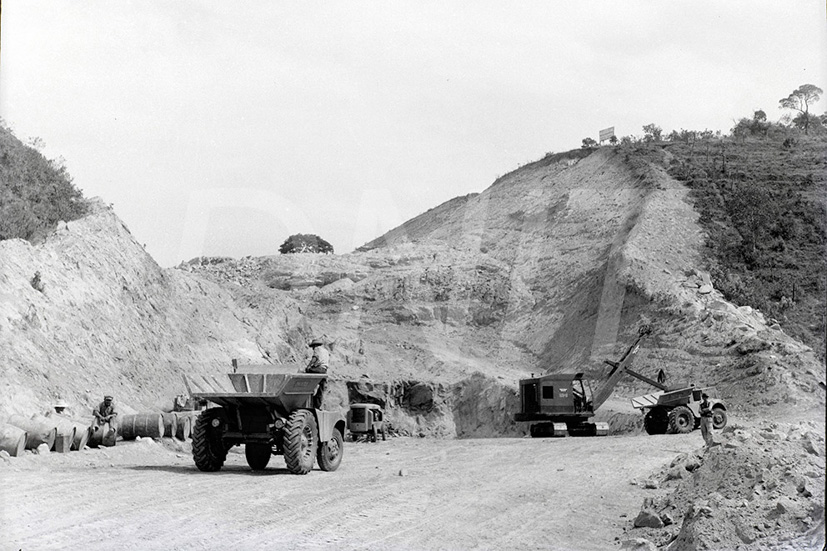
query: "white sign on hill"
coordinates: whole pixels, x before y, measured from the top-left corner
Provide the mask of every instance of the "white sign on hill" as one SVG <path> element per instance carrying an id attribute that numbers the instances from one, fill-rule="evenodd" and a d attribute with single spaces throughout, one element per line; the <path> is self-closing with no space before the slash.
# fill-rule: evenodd
<path id="1" fill-rule="evenodd" d="M 603 129 L 599 131 L 599 142 L 602 143 L 603 141 L 610 140 L 615 134 L 614 127 L 608 127 L 610 128 Z"/>

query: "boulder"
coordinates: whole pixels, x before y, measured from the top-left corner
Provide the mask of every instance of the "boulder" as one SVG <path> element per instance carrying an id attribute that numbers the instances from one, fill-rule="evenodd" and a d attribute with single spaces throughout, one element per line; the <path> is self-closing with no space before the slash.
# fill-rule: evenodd
<path id="1" fill-rule="evenodd" d="M 662 528 L 664 524 L 660 517 L 654 512 L 647 509 L 643 509 L 634 520 L 634 527 Z"/>

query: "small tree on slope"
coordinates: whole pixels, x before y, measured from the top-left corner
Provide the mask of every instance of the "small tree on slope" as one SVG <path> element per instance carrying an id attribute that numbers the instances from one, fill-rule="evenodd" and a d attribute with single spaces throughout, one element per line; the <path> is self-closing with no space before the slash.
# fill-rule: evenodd
<path id="1" fill-rule="evenodd" d="M 780 108 L 798 111 L 803 117 L 805 134 L 808 134 L 810 118 L 809 113 L 809 106 L 817 102 L 820 98 L 823 90 L 816 86 L 811 84 L 806 84 L 800 86 L 786 98 L 779 100 Z"/>
<path id="2" fill-rule="evenodd" d="M 332 245 L 325 240 L 316 235 L 310 234 L 294 234 L 287 238 L 279 248 L 280 253 L 284 254 L 297 253 L 334 253 Z"/>

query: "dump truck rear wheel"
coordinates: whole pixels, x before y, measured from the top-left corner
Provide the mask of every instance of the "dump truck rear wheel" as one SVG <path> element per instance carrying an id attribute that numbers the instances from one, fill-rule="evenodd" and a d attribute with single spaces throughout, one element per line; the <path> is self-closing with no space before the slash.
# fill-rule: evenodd
<path id="1" fill-rule="evenodd" d="M 258 443 L 247 443 L 245 446 L 245 455 L 247 462 L 251 469 L 255 471 L 264 470 L 269 462 L 272 452 L 270 444 Z"/>
<path id="2" fill-rule="evenodd" d="M 219 408 L 212 408 L 203 411 L 197 418 L 191 435 L 193 458 L 198 469 L 205 472 L 214 472 L 220 470 L 226 459 L 227 450 L 221 439 L 226 424 L 223 409 Z"/>
<path id="3" fill-rule="evenodd" d="M 728 417 L 725 409 L 718 407 L 712 409 L 712 424 L 714 429 L 719 430 L 725 427 L 728 421 Z"/>
<path id="4" fill-rule="evenodd" d="M 695 428 L 695 417 L 691 410 L 685 406 L 678 406 L 669 412 L 669 428 L 670 432 L 680 434 L 690 433 Z"/>
<path id="5" fill-rule="evenodd" d="M 289 471 L 295 474 L 306 474 L 312 469 L 316 456 L 318 436 L 317 424 L 312 413 L 307 410 L 297 410 L 291 414 L 286 424 L 284 442 L 284 455 L 286 464 Z"/>
<path id="6" fill-rule="evenodd" d="M 335 471 L 339 466 L 341 462 L 343 454 L 343 445 L 344 439 L 339 429 L 334 428 L 331 438 L 326 442 L 320 444 L 317 458 L 319 466 L 323 471 Z"/>
<path id="7" fill-rule="evenodd" d="M 644 418 L 644 428 L 648 435 L 663 434 L 667 432 L 669 425 L 668 415 L 664 409 L 659 407 L 649 409 Z"/>

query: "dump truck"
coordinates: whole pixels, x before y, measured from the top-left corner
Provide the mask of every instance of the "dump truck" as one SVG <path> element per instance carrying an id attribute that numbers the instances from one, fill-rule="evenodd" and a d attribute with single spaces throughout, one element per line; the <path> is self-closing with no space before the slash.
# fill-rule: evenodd
<path id="1" fill-rule="evenodd" d="M 631 399 L 633 407 L 641 410 L 644 414 L 644 430 L 651 435 L 669 433 L 673 434 L 688 433 L 698 427 L 701 419 L 700 412 L 700 405 L 703 394 L 707 394 L 712 408 L 712 424 L 714 429 L 722 429 L 727 423 L 728 418 L 726 405 L 718 398 L 718 393 L 716 387 L 703 387 L 699 388 L 692 385 L 676 385 L 675 387 L 658 392 L 637 397 Z"/>
<path id="2" fill-rule="evenodd" d="M 699 405 L 701 393 L 717 396 L 717 391 L 710 386 L 705 389 L 697 388 L 693 385 L 677 385 L 671 388 L 664 384 L 632 370 L 631 366 L 639 350 L 641 340 L 652 331 L 645 326 L 640 329 L 638 337 L 618 362 L 604 360 L 612 368 L 604 382 L 597 389 L 593 388 L 592 381 L 585 379 L 583 373 L 549 374 L 520 380 L 521 411 L 513 416 L 517 422 L 533 422 L 528 431 L 532 437 L 577 435 L 590 436 L 603 436 L 609 433 L 608 423 L 591 421 L 595 413 L 611 395 L 621 378 L 627 374 L 658 388 L 659 392 L 631 399 L 633 407 L 645 410 L 644 426 L 649 434 L 689 432 L 700 424 Z M 716 398 L 713 403 L 714 412 L 713 427 L 722 428 L 726 423 L 726 406 Z"/>
<path id="3" fill-rule="evenodd" d="M 283 455 L 288 470 L 295 474 L 306 474 L 312 469 L 316 460 L 321 471 L 336 471 L 342 459 L 346 420 L 342 415 L 313 407 L 313 397 L 328 374 L 299 372 L 299 364 L 256 366 L 239 366 L 234 363 L 234 372 L 222 376 L 185 376 L 184 381 L 190 395 L 193 399 L 208 405 L 196 419 L 191 435 L 193 459 L 198 469 L 205 472 L 220 471 L 229 451 L 233 446 L 244 444 L 247 463 L 252 470 L 258 471 L 266 468 L 272 455 Z"/>

